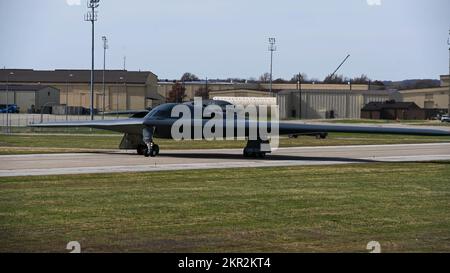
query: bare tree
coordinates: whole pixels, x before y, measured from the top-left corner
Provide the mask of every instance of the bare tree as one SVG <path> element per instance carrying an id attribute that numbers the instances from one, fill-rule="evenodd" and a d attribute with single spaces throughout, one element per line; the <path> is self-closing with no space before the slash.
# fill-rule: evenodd
<path id="1" fill-rule="evenodd" d="M 308 77 L 307 74 L 303 73 L 301 73 L 299 78 L 299 74 L 296 74 L 291 78 L 290 82 L 293 83 L 297 83 L 299 80 L 300 77 L 300 82 L 303 82 L 304 83 L 308 81 Z"/>
<path id="2" fill-rule="evenodd" d="M 209 99 L 209 95 L 210 89 L 205 87 L 200 87 L 197 91 L 196 89 L 195 95 L 196 97 L 200 97 L 204 100 L 205 100 Z"/>
<path id="3" fill-rule="evenodd" d="M 183 82 L 186 82 L 199 81 L 199 78 L 195 75 L 191 73 L 187 72 L 183 74 L 180 80 Z"/>
<path id="4" fill-rule="evenodd" d="M 168 95 L 167 102 L 178 103 L 182 103 L 185 96 L 185 87 L 178 82 L 177 82 L 172 86 L 172 90 L 171 90 Z"/>
<path id="5" fill-rule="evenodd" d="M 323 83 L 332 84 L 340 84 L 345 83 L 346 80 L 343 75 L 329 75 L 324 79 Z"/>
<path id="6" fill-rule="evenodd" d="M 357 84 L 369 84 L 370 80 L 367 75 L 363 74 L 361 76 L 353 78 L 352 81 L 352 83 Z"/>
<path id="7" fill-rule="evenodd" d="M 278 84 L 286 83 L 289 82 L 281 78 L 276 78 L 278 79 L 273 80 L 273 83 Z"/>
<path id="8" fill-rule="evenodd" d="M 270 80 L 270 73 L 267 73 L 267 72 L 263 74 L 259 77 L 259 81 L 263 83 L 268 83 Z"/>

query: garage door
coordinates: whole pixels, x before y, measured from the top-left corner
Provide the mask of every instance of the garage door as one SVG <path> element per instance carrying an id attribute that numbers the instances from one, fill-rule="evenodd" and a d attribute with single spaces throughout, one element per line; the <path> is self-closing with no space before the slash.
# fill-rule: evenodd
<path id="1" fill-rule="evenodd" d="M 20 108 L 20 112 L 27 112 L 27 110 L 31 108 L 31 105 L 37 106 L 35 104 L 35 92 L 29 92 L 31 91 L 26 92 L 22 91 L 16 91 L 16 103 Z"/>
<path id="2" fill-rule="evenodd" d="M 6 104 L 6 102 L 7 92 L 5 91 L 1 91 L 0 94 L 0 104 Z M 8 104 L 13 104 L 14 102 L 14 92 L 10 91 L 8 93 Z"/>
<path id="3" fill-rule="evenodd" d="M 141 90 L 131 89 L 131 87 L 128 91 L 129 101 L 129 106 L 128 104 L 129 109 L 137 110 L 144 109 L 145 107 L 145 95 Z"/>

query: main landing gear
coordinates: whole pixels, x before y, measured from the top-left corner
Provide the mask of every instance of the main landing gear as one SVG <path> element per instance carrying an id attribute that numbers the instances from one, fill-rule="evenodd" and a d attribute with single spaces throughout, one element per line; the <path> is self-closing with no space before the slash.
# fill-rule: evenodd
<path id="1" fill-rule="evenodd" d="M 137 154 L 139 155 L 143 155 L 146 157 L 154 157 L 158 155 L 159 153 L 159 145 L 152 143 L 149 145 L 139 145 L 137 149 Z M 150 145 L 150 149 L 149 147 Z"/>
<path id="2" fill-rule="evenodd" d="M 243 155 L 244 157 L 263 158 L 265 157 L 267 153 L 270 153 L 270 149 L 269 151 L 262 151 L 261 148 L 261 144 L 269 144 L 269 141 L 264 141 L 260 139 L 256 140 L 248 140 L 247 144 L 243 151 Z"/>
<path id="3" fill-rule="evenodd" d="M 146 157 L 154 157 L 158 155 L 159 153 L 159 146 L 153 142 L 153 136 L 155 131 L 155 127 L 145 127 L 143 130 L 143 141 L 146 145 L 140 145 L 137 150 L 138 154 L 143 155 Z"/>

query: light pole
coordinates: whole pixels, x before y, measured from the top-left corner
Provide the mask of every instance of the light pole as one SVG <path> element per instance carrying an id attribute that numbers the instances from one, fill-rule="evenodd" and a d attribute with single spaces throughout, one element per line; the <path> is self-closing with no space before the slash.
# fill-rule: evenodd
<path id="1" fill-rule="evenodd" d="M 206 77 L 205 88 L 205 93 L 208 94 L 208 98 L 209 98 L 208 85 L 208 77 Z"/>
<path id="2" fill-rule="evenodd" d="M 70 80 L 73 76 L 73 74 L 69 74 L 68 76 L 69 78 L 67 80 L 66 85 L 67 83 L 66 88 L 66 96 L 65 101 L 66 107 L 64 108 L 66 108 L 65 112 L 66 116 L 66 122 L 68 119 L 68 100 L 69 86 L 69 82 Z"/>
<path id="3" fill-rule="evenodd" d="M 299 119 L 301 119 L 301 115 L 302 107 L 301 103 L 302 101 L 302 85 L 301 87 L 302 82 L 301 73 L 299 73 L 298 76 L 298 80 L 297 84 L 298 82 L 299 98 L 299 111 L 298 115 Z"/>
<path id="4" fill-rule="evenodd" d="M 7 74 L 6 94 L 6 132 L 9 133 L 10 133 L 10 126 L 9 105 L 9 76 L 13 76 L 14 74 L 14 72 L 11 72 Z"/>
<path id="5" fill-rule="evenodd" d="M 118 85 L 116 96 L 116 116 L 118 120 L 119 117 L 119 98 L 120 88 Z M 123 82 L 124 78 L 125 77 L 120 76 L 122 77 L 119 78 L 120 82 Z"/>
<path id="6" fill-rule="evenodd" d="M 450 38 L 448 38 L 447 43 L 449 47 L 449 74 L 448 78 L 449 82 L 449 92 L 448 96 L 449 94 L 448 111 L 449 116 L 450 114 Z M 449 36 L 450 34 L 450 29 L 449 31 Z"/>
<path id="7" fill-rule="evenodd" d="M 270 94 L 272 97 L 272 82 L 273 78 L 272 74 L 273 62 L 273 52 L 277 50 L 276 45 L 275 47 L 276 39 L 274 38 L 269 38 L 269 50 L 271 54 L 270 57 Z"/>
<path id="8" fill-rule="evenodd" d="M 106 49 L 108 49 L 108 41 L 106 36 L 102 36 L 104 53 L 103 64 L 103 80 L 102 78 L 103 89 L 102 108 L 102 119 L 104 119 L 105 107 L 105 92 L 106 94 L 105 87 L 105 78 L 106 60 Z"/>
<path id="9" fill-rule="evenodd" d="M 94 118 L 94 32 L 95 34 L 94 28 L 94 24 L 96 20 L 97 22 L 97 11 L 94 9 L 98 8 L 100 0 L 90 0 L 87 4 L 88 9 L 92 9 L 85 15 L 85 21 L 90 21 L 92 25 L 92 36 L 91 57 L 91 70 L 90 91 L 90 117 L 92 121 Z"/>

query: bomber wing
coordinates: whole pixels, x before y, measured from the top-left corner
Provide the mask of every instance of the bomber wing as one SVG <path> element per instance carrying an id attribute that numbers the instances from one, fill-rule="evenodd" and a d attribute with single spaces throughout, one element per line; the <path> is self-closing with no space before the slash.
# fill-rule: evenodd
<path id="1" fill-rule="evenodd" d="M 54 128 L 81 127 L 85 127 L 99 129 L 114 131 L 123 133 L 134 134 L 142 134 L 143 125 L 144 119 L 140 118 L 127 118 L 129 119 L 107 120 L 81 121 L 56 122 L 48 123 L 42 123 L 30 124 L 29 127 Z"/>
<path id="2" fill-rule="evenodd" d="M 450 130 L 440 129 L 421 128 L 409 127 L 400 127 L 380 126 L 376 126 L 344 125 L 322 124 L 305 124 L 285 123 L 281 122 L 279 125 L 279 131 L 280 135 L 300 134 L 315 133 L 337 132 L 352 133 L 382 134 L 390 134 L 413 135 L 443 136 L 450 136 Z"/>

